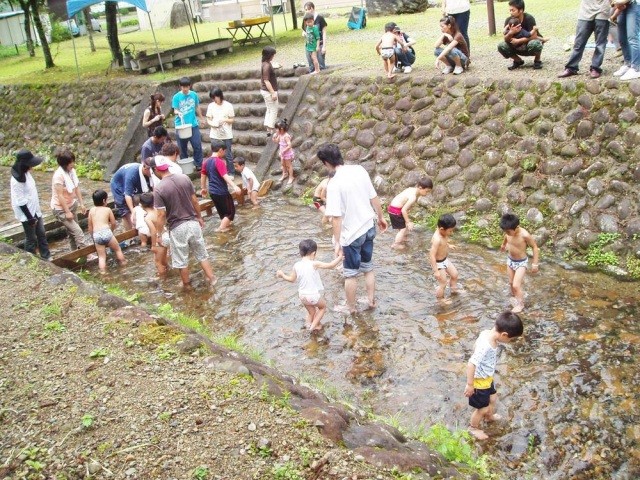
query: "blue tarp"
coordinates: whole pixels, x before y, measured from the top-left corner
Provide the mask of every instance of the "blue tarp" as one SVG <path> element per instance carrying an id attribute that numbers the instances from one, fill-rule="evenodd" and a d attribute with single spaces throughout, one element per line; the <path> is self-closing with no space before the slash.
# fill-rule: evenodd
<path id="1" fill-rule="evenodd" d="M 104 0 L 67 0 L 66 4 L 69 18 L 73 17 L 76 13 L 82 10 L 87 7 L 98 3 L 102 3 Z M 132 5 L 146 12 L 149 12 L 146 2 L 146 0 L 119 0 Z M 107 1 L 116 1 L 118 0 L 105 0 Z"/>

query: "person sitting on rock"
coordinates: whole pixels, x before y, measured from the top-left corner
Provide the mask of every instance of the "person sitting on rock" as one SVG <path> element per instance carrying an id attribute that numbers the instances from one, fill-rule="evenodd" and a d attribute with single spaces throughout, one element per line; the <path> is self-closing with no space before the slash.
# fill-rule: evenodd
<path id="1" fill-rule="evenodd" d="M 531 40 L 527 38 L 515 38 L 523 30 L 530 32 L 534 31 L 536 25 L 535 18 L 531 15 L 524 12 L 525 8 L 524 0 L 509 0 L 509 8 L 510 16 L 504 21 L 503 41 L 498 44 L 498 52 L 506 59 L 512 59 L 512 63 L 507 70 L 514 70 L 523 66 L 525 63 L 520 56 L 534 56 L 533 69 L 542 69 L 541 55 L 543 47 L 543 42 L 538 39 Z M 513 17 L 519 21 L 514 25 L 509 24 Z M 525 45 L 525 49 L 518 49 L 521 45 Z"/>

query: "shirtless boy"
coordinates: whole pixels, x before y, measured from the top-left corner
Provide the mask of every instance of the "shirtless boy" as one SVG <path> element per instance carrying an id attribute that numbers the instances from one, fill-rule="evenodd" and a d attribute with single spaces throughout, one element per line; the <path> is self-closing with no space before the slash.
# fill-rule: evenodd
<path id="1" fill-rule="evenodd" d="M 424 196 L 432 190 L 433 186 L 432 180 L 428 177 L 424 177 L 417 183 L 416 187 L 411 187 L 404 190 L 399 194 L 394 197 L 388 208 L 388 211 L 393 229 L 399 229 L 391 248 L 403 249 L 406 238 L 407 231 L 413 229 L 413 223 L 409 219 L 409 211 L 416 202 L 420 196 Z"/>
<path id="2" fill-rule="evenodd" d="M 395 24 L 391 22 L 385 25 L 385 32 L 376 46 L 376 51 L 381 57 L 383 61 L 385 73 L 387 74 L 387 78 L 393 78 L 394 76 L 393 71 L 395 67 L 395 48 L 397 44 L 397 38 L 393 31 Z"/>
<path id="3" fill-rule="evenodd" d="M 440 299 L 444 298 L 445 289 L 447 284 L 447 274 L 450 279 L 450 290 L 452 294 L 457 294 L 457 285 L 458 273 L 455 267 L 448 258 L 449 247 L 450 249 L 449 238 L 455 229 L 456 221 L 452 214 L 444 214 L 438 219 L 437 228 L 433 235 L 429 255 L 430 263 L 438 284 L 436 291 L 436 297 Z"/>
<path id="4" fill-rule="evenodd" d="M 500 227 L 505 234 L 500 250 L 508 252 L 507 262 L 509 278 L 509 282 L 512 295 L 516 298 L 512 312 L 519 313 L 523 311 L 524 307 L 524 294 L 523 287 L 526 270 L 528 267 L 527 246 L 531 247 L 533 252 L 533 259 L 531 271 L 534 274 L 538 272 L 539 264 L 539 250 L 534 238 L 528 231 L 519 226 L 519 218 L 513 214 L 507 213 L 502 216 L 500 222 Z"/>
<path id="5" fill-rule="evenodd" d="M 313 199 L 313 204 L 322 215 L 323 215 L 322 220 L 323 225 L 328 222 L 328 218 L 325 216 L 326 196 L 327 190 L 327 186 L 330 180 L 334 174 L 330 173 L 327 177 L 322 180 L 316 187 L 313 194 L 312 201 Z"/>
<path id="6" fill-rule="evenodd" d="M 94 241 L 97 254 L 98 254 L 100 273 L 106 273 L 106 247 L 108 246 L 115 254 L 120 264 L 123 265 L 127 263 L 120 247 L 113 232 L 116 226 L 115 218 L 112 210 L 106 206 L 108 194 L 103 190 L 96 190 L 93 194 L 93 201 L 95 206 L 91 208 L 88 214 L 88 230 Z"/>

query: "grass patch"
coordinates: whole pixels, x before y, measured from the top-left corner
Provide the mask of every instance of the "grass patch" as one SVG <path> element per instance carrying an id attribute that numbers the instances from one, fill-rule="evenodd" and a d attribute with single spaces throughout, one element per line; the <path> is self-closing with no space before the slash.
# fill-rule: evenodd
<path id="1" fill-rule="evenodd" d="M 164 317 L 181 325 L 196 331 L 209 337 L 210 333 L 209 329 L 197 318 L 183 313 L 175 311 L 169 303 L 161 304 L 157 309 L 157 313 Z"/>
<path id="2" fill-rule="evenodd" d="M 602 233 L 598 235 L 598 239 L 589 246 L 586 257 L 586 261 L 589 266 L 594 267 L 616 266 L 619 264 L 619 259 L 615 252 L 605 250 L 606 247 L 621 237 L 619 233 Z"/>
<path id="3" fill-rule="evenodd" d="M 235 334 L 227 334 L 225 335 L 219 335 L 212 338 L 214 342 L 226 348 L 243 354 L 256 361 L 261 362 L 264 360 L 264 354 L 260 351 L 247 346 L 239 340 L 239 335 Z"/>
<path id="4" fill-rule="evenodd" d="M 142 297 L 140 293 L 136 293 L 130 294 L 123 288 L 116 284 L 109 284 L 105 286 L 105 290 L 110 294 L 116 296 L 134 304 L 138 304 Z"/>

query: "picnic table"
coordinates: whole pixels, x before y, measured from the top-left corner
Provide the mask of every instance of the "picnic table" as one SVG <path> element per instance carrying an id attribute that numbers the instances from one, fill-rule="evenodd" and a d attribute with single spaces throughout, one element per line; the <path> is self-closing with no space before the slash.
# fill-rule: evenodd
<path id="1" fill-rule="evenodd" d="M 270 16 L 266 16 L 260 17 L 233 21 L 228 23 L 227 31 L 231 34 L 233 42 L 238 43 L 242 46 L 249 42 L 257 43 L 264 38 L 273 41 L 269 35 L 265 32 L 265 28 L 270 21 Z M 241 37 L 243 33 L 245 37 Z"/>

